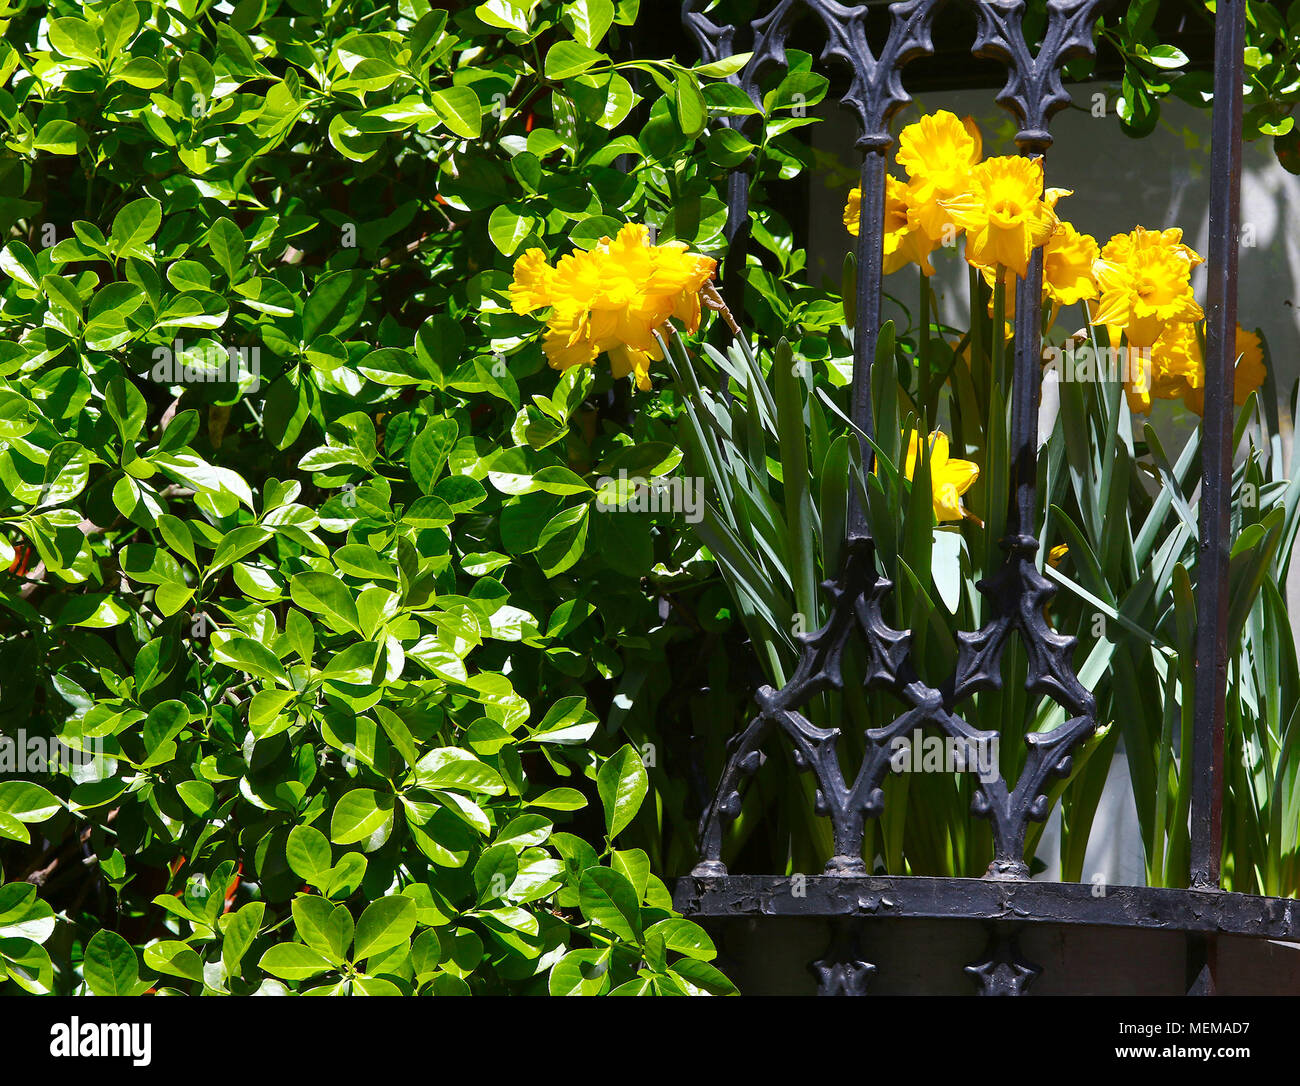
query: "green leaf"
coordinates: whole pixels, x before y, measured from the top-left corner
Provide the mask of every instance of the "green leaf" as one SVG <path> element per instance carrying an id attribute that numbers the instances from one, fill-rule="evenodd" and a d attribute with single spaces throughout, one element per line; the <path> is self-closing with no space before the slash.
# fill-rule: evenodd
<path id="1" fill-rule="evenodd" d="M 329 842 L 323 833 L 311 826 L 296 826 L 290 831 L 286 844 L 286 856 L 293 872 L 314 885 L 319 885 L 318 881 L 330 871 L 332 863 L 332 855 Z"/>
<path id="2" fill-rule="evenodd" d="M 423 429 L 412 444 L 409 457 L 412 476 L 424 494 L 431 494 L 459 434 L 459 428 L 455 418 L 443 418 L 434 420 Z"/>
<path id="3" fill-rule="evenodd" d="M 207 244 L 212 249 L 213 256 L 229 280 L 233 281 L 242 267 L 247 257 L 247 244 L 240 229 L 228 218 L 220 217 L 209 228 L 207 236 Z"/>
<path id="4" fill-rule="evenodd" d="M 572 31 L 576 40 L 585 47 L 594 48 L 600 44 L 613 22 L 615 13 L 612 0 L 575 0 L 565 4 L 563 21 Z"/>
<path id="5" fill-rule="evenodd" d="M 182 941 L 176 940 L 164 940 L 144 948 L 143 956 L 145 965 L 154 971 L 180 977 L 198 983 L 203 983 L 204 976 L 202 959 L 192 948 Z"/>
<path id="6" fill-rule="evenodd" d="M 365 788 L 358 788 L 348 792 L 339 801 L 334 809 L 331 821 L 330 837 L 333 843 L 342 845 L 361 843 L 363 851 L 370 852 L 386 842 L 393 825 L 395 800 L 392 795 Z"/>
<path id="7" fill-rule="evenodd" d="M 118 58 L 134 36 L 139 26 L 139 17 L 134 0 L 119 0 L 105 12 L 100 30 L 104 48 L 104 55 L 112 61 Z"/>
<path id="8" fill-rule="evenodd" d="M 714 995 L 736 995 L 737 990 L 734 984 L 716 968 L 704 961 L 688 957 L 675 962 L 670 968 L 669 972 L 699 992 Z"/>
<path id="9" fill-rule="evenodd" d="M 443 124 L 452 132 L 467 139 L 478 139 L 482 133 L 482 106 L 476 94 L 467 87 L 452 87 L 432 91 L 430 101 Z"/>
<path id="10" fill-rule="evenodd" d="M 240 975 L 243 959 L 255 940 L 260 931 L 265 911 L 265 904 L 259 901 L 248 903 L 236 911 L 220 918 L 219 925 L 224 937 L 222 944 L 222 964 L 228 978 Z"/>
<path id="11" fill-rule="evenodd" d="M 705 961 L 715 959 L 717 949 L 708 934 L 697 924 L 687 919 L 675 917 L 658 922 L 646 930 L 647 941 L 654 935 L 662 938 L 667 949 L 694 959 Z"/>
<path id="12" fill-rule="evenodd" d="M 579 74 L 606 59 L 598 52 L 572 41 L 560 40 L 553 45 L 547 53 L 544 68 L 546 78 L 552 80 L 562 80 Z"/>
<path id="13" fill-rule="evenodd" d="M 259 962 L 259 969 L 285 980 L 303 980 L 311 978 L 331 969 L 331 962 L 315 950 L 297 943 L 281 943 L 268 949 Z"/>
<path id="14" fill-rule="evenodd" d="M 0 268 L 13 279 L 32 290 L 40 290 L 40 278 L 35 257 L 31 250 L 20 241 L 12 241 L 0 251 Z"/>
<path id="15" fill-rule="evenodd" d="M 421 788 L 458 789 L 492 795 L 502 795 L 506 790 L 500 774 L 469 752 L 456 747 L 440 747 L 430 751 L 422 757 L 415 768 L 415 777 Z"/>
<path id="16" fill-rule="evenodd" d="M 60 119 L 56 119 L 45 122 L 36 134 L 33 145 L 36 150 L 55 155 L 76 155 L 86 146 L 88 138 L 86 132 L 72 121 Z"/>
<path id="17" fill-rule="evenodd" d="M 516 202 L 509 202 L 496 206 L 489 217 L 488 228 L 489 235 L 497 249 L 506 256 L 513 256 L 528 238 L 532 237 L 542 229 L 543 221 L 529 206 Z"/>
<path id="18" fill-rule="evenodd" d="M 83 963 L 83 976 L 92 994 L 103 997 L 139 995 L 148 986 L 140 981 L 138 964 L 134 949 L 121 935 L 102 928 L 94 934 L 86 944 Z"/>
<path id="19" fill-rule="evenodd" d="M 293 601 L 309 615 L 317 615 L 323 613 L 336 629 L 360 632 L 360 623 L 356 603 L 347 587 L 335 577 L 325 573 L 310 572 L 295 575 L 290 582 L 290 594 Z"/>
<path id="20" fill-rule="evenodd" d="M 598 927 L 625 941 L 640 943 L 641 938 L 640 910 L 634 889 L 624 876 L 608 868 L 594 867 L 581 873 L 579 905 L 584 917 Z"/>
<path id="21" fill-rule="evenodd" d="M 360 270 L 330 272 L 317 280 L 307 300 L 303 313 L 302 338 L 306 344 L 325 334 L 342 337 L 354 326 L 364 308 L 367 299 L 368 279 Z"/>
<path id="22" fill-rule="evenodd" d="M 69 17 L 49 20 L 47 31 L 50 45 L 62 56 L 82 60 L 97 61 L 101 54 L 99 39 L 91 25 L 84 20 Z"/>
<path id="23" fill-rule="evenodd" d="M 109 240 L 110 247 L 116 256 L 146 256 L 145 245 L 157 232 L 162 222 L 162 204 L 154 198 L 146 197 L 131 202 L 121 209 L 114 218 Z"/>
<path id="24" fill-rule="evenodd" d="M 632 746 L 626 745 L 604 762 L 597 776 L 597 788 L 604 808 L 608 838 L 612 839 L 633 820 L 644 799 L 649 787 L 648 776 L 640 756 Z"/>
<path id="25" fill-rule="evenodd" d="M 301 893 L 292 901 L 291 910 L 297 933 L 309 947 L 324 956 L 334 965 L 339 965 L 346 959 L 348 950 L 353 940 L 354 926 L 350 913 L 345 905 L 332 903 L 321 897 Z"/>
<path id="26" fill-rule="evenodd" d="M 6 837 L 27 843 L 31 838 L 24 825 L 44 822 L 61 809 L 61 805 L 54 795 L 41 786 L 31 782 L 18 780 L 0 782 L 0 837 Z"/>
<path id="27" fill-rule="evenodd" d="M 356 927 L 354 959 L 358 961 L 375 956 L 407 943 L 415 929 L 417 918 L 417 909 L 414 901 L 405 896 L 388 896 L 372 903 L 364 910 Z"/>
<path id="28" fill-rule="evenodd" d="M 708 120 L 708 108 L 695 76 L 692 72 L 678 71 L 675 83 L 674 95 L 679 125 L 686 135 L 692 137 L 699 135 L 704 129 Z"/>

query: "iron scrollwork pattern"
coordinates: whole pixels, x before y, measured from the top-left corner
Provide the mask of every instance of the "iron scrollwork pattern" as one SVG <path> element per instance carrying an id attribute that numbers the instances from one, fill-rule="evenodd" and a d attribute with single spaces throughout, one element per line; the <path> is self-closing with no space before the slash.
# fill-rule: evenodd
<path id="1" fill-rule="evenodd" d="M 799 635 L 802 652 L 796 672 L 781 691 L 765 685 L 756 694 L 759 712 L 729 744 L 727 761 L 715 797 L 702 818 L 699 877 L 726 875 L 721 856 L 723 827 L 739 814 L 743 781 L 761 768 L 765 739 L 777 728 L 791 741 L 797 766 L 816 775 L 818 812 L 831 818 L 836 849 L 826 873 L 847 876 L 867 874 L 861 853 L 865 818 L 880 814 L 892 739 L 928 724 L 952 739 L 981 743 L 997 733 L 974 728 L 954 710 L 975 692 L 1001 686 L 1001 655 L 1012 633 L 1020 635 L 1028 660 L 1027 690 L 1056 700 L 1070 716 L 1051 731 L 1028 734 L 1026 761 L 1013 786 L 1001 776 L 977 787 L 972 813 L 991 820 L 995 856 L 987 877 L 1020 879 L 1029 876 L 1023 856 L 1027 822 L 1048 817 L 1047 779 L 1071 773 L 1073 749 L 1096 728 L 1095 703 L 1071 667 L 1075 639 L 1054 632 L 1042 610 L 1055 588 L 1037 568 L 1034 532 L 1042 256 L 1038 249 L 1017 288 L 1016 353 L 1012 395 L 1012 493 L 1003 569 L 978 586 L 991 604 L 991 617 L 981 630 L 961 633 L 955 673 L 937 688 L 923 683 L 910 662 L 911 635 L 885 623 L 880 606 L 893 586 L 878 572 L 869 524 L 859 496 L 852 493 L 845 566 L 822 586 L 830 602 L 829 620 L 815 633 Z M 785 44 L 797 14 L 819 16 L 829 36 L 823 59 L 839 59 L 852 69 L 851 87 L 841 101 L 858 115 L 863 161 L 852 416 L 860 430 L 871 433 L 870 372 L 880 320 L 885 164 L 891 117 L 910 100 L 900 81 L 905 64 L 932 51 L 930 25 L 943 0 L 912 0 L 891 4 L 888 37 L 877 55 L 865 35 L 868 8 L 821 0 L 783 0 L 752 24 L 753 56 L 734 80 L 757 101 L 759 79 L 766 67 L 785 63 Z M 1005 62 L 1009 78 L 997 101 L 1020 121 L 1017 142 L 1023 154 L 1041 155 L 1051 141 L 1047 128 L 1051 116 L 1069 101 L 1058 72 L 1065 60 L 1092 52 L 1091 24 L 1106 0 L 1049 0 L 1046 29 L 1036 54 L 1026 41 L 1021 24 L 1023 0 L 966 1 L 976 9 L 979 28 L 973 51 Z M 855 777 L 846 781 L 835 749 L 841 729 L 817 727 L 798 711 L 811 697 L 843 686 L 842 658 L 851 637 L 865 647 L 865 688 L 888 690 L 907 707 L 896 720 L 866 729 L 867 750 Z M 700 41 L 705 58 L 716 59 L 733 51 L 737 28 L 716 26 L 700 13 L 701 0 L 688 0 L 683 20 Z"/>

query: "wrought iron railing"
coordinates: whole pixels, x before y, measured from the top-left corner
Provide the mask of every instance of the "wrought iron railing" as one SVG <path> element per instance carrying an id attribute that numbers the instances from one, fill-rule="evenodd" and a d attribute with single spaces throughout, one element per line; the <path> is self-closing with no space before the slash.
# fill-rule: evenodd
<path id="1" fill-rule="evenodd" d="M 1221 933 L 1283 938 L 1300 936 L 1300 902 L 1222 892 L 1219 879 L 1226 682 L 1233 376 L 1241 155 L 1244 0 L 1218 0 L 1216 23 L 1205 378 L 1189 876 L 1189 890 L 1120 887 L 1096 897 L 1087 885 L 1032 882 L 1023 857 L 1028 823 L 1049 816 L 1049 780 L 1071 775 L 1073 750 L 1097 729 L 1094 700 L 1072 667 L 1075 640 L 1051 630 L 1041 606 L 1055 590 L 1035 564 L 1042 250 L 1037 248 L 1017 285 L 1012 390 L 1012 489 L 1002 570 L 982 585 L 992 616 L 981 629 L 960 633 L 955 671 L 938 687 L 923 682 L 910 660 L 910 632 L 889 627 L 880 605 L 893 586 L 877 571 L 870 522 L 853 487 L 843 568 L 827 586 L 831 615 L 823 628 L 802 637 L 798 669 L 782 689 L 759 688 L 757 714 L 731 742 L 719 786 L 701 821 L 700 863 L 677 887 L 676 904 L 686 914 L 706 917 L 799 915 L 839 920 L 827 956 L 813 964 L 823 994 L 863 994 L 875 967 L 863 959 L 854 942 L 853 917 L 974 918 L 992 925 L 986 959 L 965 967 L 982 994 L 1022 994 L 1039 969 L 1018 956 L 1008 923 L 1041 922 L 1177 930 L 1187 934 L 1189 993 L 1215 991 L 1214 937 Z M 991 821 L 995 857 L 984 879 L 870 876 L 861 858 L 865 822 L 882 811 L 893 739 L 927 725 L 960 742 L 983 741 L 997 733 L 972 726 L 958 711 L 969 695 L 1001 685 L 1000 658 L 1012 635 L 1018 635 L 1028 658 L 1027 690 L 1064 706 L 1069 718 L 1052 730 L 1028 734 L 1025 764 L 1013 784 L 1000 775 L 977 786 L 973 813 Z M 817 16 L 828 39 L 822 58 L 847 64 L 852 79 L 841 101 L 858 115 L 863 156 L 851 415 L 861 432 L 872 434 L 871 373 L 881 318 L 886 158 L 891 117 L 910 100 L 900 75 L 910 60 L 931 53 L 930 29 L 945 0 L 904 0 L 889 5 L 889 30 L 878 52 L 868 42 L 869 5 L 848 5 L 829 0 L 781 0 L 753 23 L 742 46 L 737 27 L 716 25 L 705 12 L 706 0 L 686 0 L 682 19 L 709 61 L 752 50 L 747 66 L 733 78 L 756 101 L 764 69 L 784 65 L 786 41 L 799 16 Z M 778 729 L 789 739 L 797 763 L 816 777 L 818 811 L 831 819 L 835 848 L 824 875 L 807 879 L 803 895 L 791 893 L 789 877 L 730 874 L 722 861 L 723 828 L 739 815 L 743 783 L 762 766 L 764 742 Z M 1035 53 L 1022 29 L 1023 0 L 949 0 L 974 10 L 978 29 L 971 53 L 1003 62 L 1008 80 L 996 100 L 1018 120 L 1017 144 L 1022 154 L 1042 157 L 1051 144 L 1050 119 L 1071 101 L 1060 76 L 1063 62 L 1094 52 L 1093 25 L 1108 0 L 1048 0 L 1046 29 Z M 865 756 L 853 780 L 846 780 L 836 749 L 840 729 L 816 727 L 798 710 L 817 694 L 842 685 L 842 654 L 853 637 L 865 648 L 865 687 L 889 691 L 907 707 L 897 718 L 867 729 Z M 749 219 L 746 177 L 739 172 L 730 178 L 726 288 L 742 276 Z M 863 464 L 870 462 L 869 445 L 861 441 Z"/>

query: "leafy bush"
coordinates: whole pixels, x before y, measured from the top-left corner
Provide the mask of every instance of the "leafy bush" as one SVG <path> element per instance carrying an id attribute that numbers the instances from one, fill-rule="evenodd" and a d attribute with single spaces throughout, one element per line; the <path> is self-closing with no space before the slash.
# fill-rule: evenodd
<path id="1" fill-rule="evenodd" d="M 515 252 L 562 237 L 593 239 L 628 216 L 700 245 L 718 245 L 724 213 L 714 190 L 735 145 L 706 139 L 705 92 L 720 93 L 710 72 L 624 58 L 636 0 L 458 4 L 242 0 L 12 6 L 0 49 L 4 250 L 0 359 L 0 477 L 4 483 L 0 724 L 10 764 L 0 779 L 0 957 L 9 990 L 74 992 L 325 990 L 367 992 L 728 992 L 706 934 L 671 914 L 657 820 L 686 820 L 685 786 L 663 772 L 654 738 L 637 735 L 626 700 L 668 656 L 671 638 L 640 581 L 682 545 L 647 518 L 589 518 L 592 475 L 670 465 L 678 455 L 654 420 L 632 422 L 613 383 L 559 382 L 499 295 Z M 645 830 L 628 827 L 649 793 Z"/>

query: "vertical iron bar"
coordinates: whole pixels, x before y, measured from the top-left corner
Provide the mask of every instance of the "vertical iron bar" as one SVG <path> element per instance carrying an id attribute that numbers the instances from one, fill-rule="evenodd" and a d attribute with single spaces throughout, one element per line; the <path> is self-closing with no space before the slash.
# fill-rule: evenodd
<path id="1" fill-rule="evenodd" d="M 874 438 L 871 389 L 872 369 L 878 337 L 881 312 L 884 216 L 886 179 L 886 154 L 892 142 L 887 137 L 865 148 L 861 177 L 861 199 L 857 258 L 856 309 L 851 419 L 864 433 Z M 848 532 L 850 538 L 870 535 L 861 495 L 856 486 L 850 489 Z M 861 437 L 859 443 L 864 474 L 869 471 L 872 460 L 871 446 Z"/>
<path id="2" fill-rule="evenodd" d="M 748 162 L 730 172 L 727 181 L 727 195 L 728 215 L 724 233 L 727 245 L 723 281 L 723 290 L 734 319 L 738 322 L 743 322 L 745 303 L 744 289 L 748 247 L 751 231 L 749 216 L 749 201 L 750 163 Z M 726 325 L 719 320 L 715 325 L 715 334 L 722 344 L 728 338 Z"/>
<path id="3" fill-rule="evenodd" d="M 1012 384 L 1012 475 L 1014 487 L 1009 519 L 1007 544 L 1031 555 L 1037 548 L 1034 532 L 1037 472 L 1038 406 L 1041 381 L 1041 306 L 1043 267 L 1043 251 L 1040 246 L 1031 252 L 1025 278 L 1017 282 L 1016 315 L 1014 321 L 1015 357 Z M 994 338 L 1003 336 L 1003 329 L 993 329 Z"/>
<path id="4" fill-rule="evenodd" d="M 1233 380 L 1235 346 L 1241 159 L 1242 95 L 1244 60 L 1244 0 L 1219 0 L 1216 10 L 1206 320 L 1207 327 L 1205 394 L 1202 449 L 1203 475 L 1200 506 L 1197 593 L 1197 627 L 1190 844 L 1190 885 L 1196 888 L 1219 889 L 1226 681 Z"/>

